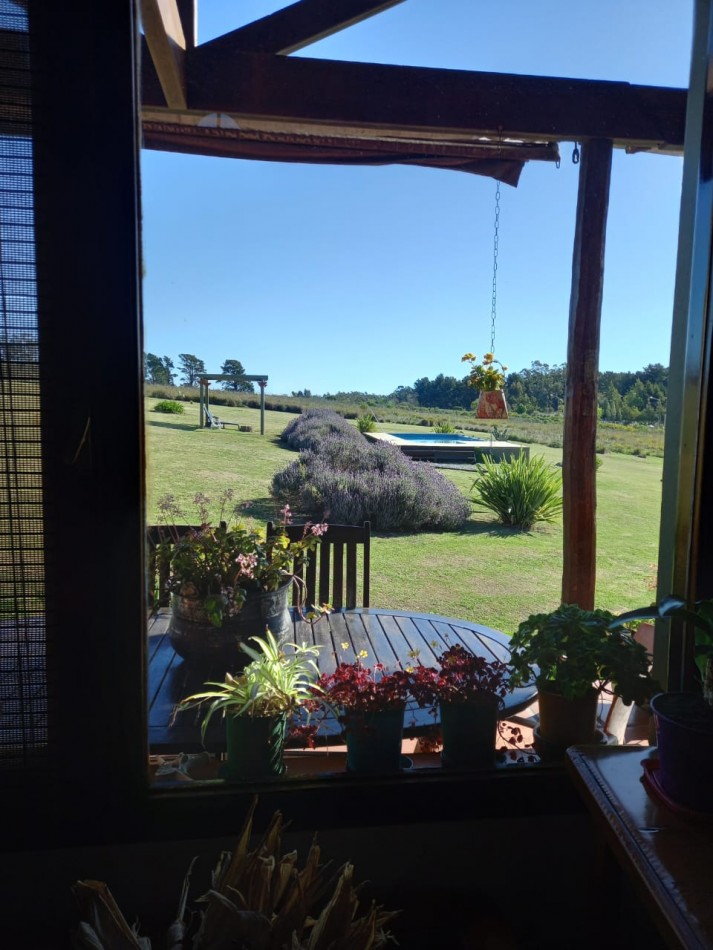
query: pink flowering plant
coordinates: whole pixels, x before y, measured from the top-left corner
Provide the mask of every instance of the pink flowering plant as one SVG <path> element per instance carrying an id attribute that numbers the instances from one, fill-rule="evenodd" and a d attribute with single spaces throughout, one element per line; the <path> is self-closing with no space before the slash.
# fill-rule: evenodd
<path id="1" fill-rule="evenodd" d="M 274 537 L 267 539 L 265 531 L 242 523 L 239 518 L 242 508 L 234 503 L 234 490 L 226 489 L 220 493 L 214 507 L 211 499 L 200 491 L 192 499 L 198 518 L 186 515 L 173 495 L 164 495 L 158 503 L 162 537 L 157 547 L 157 560 L 168 565 L 168 590 L 183 597 L 200 599 L 212 624 L 221 626 L 225 618 L 235 616 L 244 604 L 248 591 L 272 591 L 289 582 L 301 583 L 292 572 L 294 558 L 308 559 L 309 552 L 315 550 L 327 528 L 326 524 L 306 524 L 301 539 L 291 542 L 284 529 L 292 521 L 289 505 L 283 507 L 281 528 Z M 178 525 L 198 521 L 198 527 L 178 529 Z"/>

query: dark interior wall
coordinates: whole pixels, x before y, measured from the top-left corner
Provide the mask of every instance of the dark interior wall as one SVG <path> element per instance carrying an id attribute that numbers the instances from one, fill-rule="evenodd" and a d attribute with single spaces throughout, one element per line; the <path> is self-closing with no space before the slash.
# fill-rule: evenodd
<path id="1" fill-rule="evenodd" d="M 507 946 L 504 934 L 518 946 L 571 946 L 573 927 L 579 929 L 593 913 L 592 874 L 595 843 L 587 815 L 572 815 L 391 826 L 365 826 L 358 829 L 333 829 L 317 833 L 323 859 L 337 866 L 349 859 L 355 866 L 355 880 L 369 882 L 366 893 L 390 909 L 405 909 L 394 930 L 404 948 L 422 946 L 445 947 L 465 922 L 475 920 L 481 930 L 499 941 L 485 946 Z M 36 949 L 64 947 L 69 930 L 78 921 L 69 887 L 81 878 L 106 881 L 128 921 L 140 920 L 142 933 L 151 934 L 154 947 L 163 947 L 163 936 L 174 915 L 185 870 L 194 854 L 201 856 L 193 876 L 195 897 L 208 882 L 208 874 L 221 850 L 232 847 L 235 840 L 215 839 L 7 854 L 0 858 L 0 879 L 6 908 L 42 906 L 41 913 L 11 914 L 11 930 L 17 929 L 17 945 Z M 284 835 L 284 850 L 296 849 L 303 860 L 314 835 L 306 833 Z M 555 922 L 542 926 L 542 909 L 556 909 Z"/>

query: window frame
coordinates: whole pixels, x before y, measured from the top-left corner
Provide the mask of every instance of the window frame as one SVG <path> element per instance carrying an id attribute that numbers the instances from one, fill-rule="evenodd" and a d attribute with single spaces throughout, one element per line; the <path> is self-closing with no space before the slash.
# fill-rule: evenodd
<path id="1" fill-rule="evenodd" d="M 292 819 L 294 830 L 471 818 L 573 813 L 583 809 L 561 765 L 360 781 L 346 776 L 257 788 L 205 787 L 167 791 L 149 787 L 147 769 L 145 519 L 139 179 L 140 113 L 136 0 L 75 0 L 71 7 L 30 0 L 29 9 L 39 80 L 34 94 L 49 122 L 36 144 L 38 267 L 46 293 L 40 296 L 40 345 L 48 353 L 43 384 L 47 399 L 46 505 L 49 536 L 57 540 L 47 559 L 47 617 L 58 619 L 47 635 L 59 712 L 50 732 L 60 763 L 51 790 L 30 779 L 2 792 L 13 796 L 18 818 L 6 838 L 7 849 L 55 845 L 201 837 L 234 833 L 257 790 L 264 815 L 279 807 Z M 675 333 L 688 324 L 688 309 L 683 316 L 686 252 L 680 252 Z M 696 447 L 705 449 L 699 420 L 708 348 L 697 379 Z M 669 460 L 680 504 L 685 509 L 685 482 Z M 686 410 L 682 405 L 668 415 L 671 430 L 685 422 Z M 699 188 L 689 185 L 687 214 L 694 216 Z M 681 518 L 662 527 L 664 541 L 683 528 Z M 682 217 L 682 242 L 693 240 Z M 686 547 L 686 564 L 691 560 L 694 541 Z"/>

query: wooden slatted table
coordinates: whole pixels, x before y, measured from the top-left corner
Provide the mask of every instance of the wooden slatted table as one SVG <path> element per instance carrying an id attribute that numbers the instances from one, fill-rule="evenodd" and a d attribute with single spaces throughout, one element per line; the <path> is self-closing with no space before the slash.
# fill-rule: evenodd
<path id="1" fill-rule="evenodd" d="M 372 667 L 378 662 L 390 670 L 413 665 L 415 651 L 424 665 L 437 665 L 437 657 L 450 646 L 461 644 L 477 655 L 505 661 L 509 660 L 508 637 L 488 627 L 462 620 L 427 614 L 371 608 L 332 612 L 312 625 L 293 615 L 295 642 L 315 643 L 321 647 L 318 663 L 321 672 L 332 673 L 338 661 L 351 663 L 361 651 L 365 651 L 364 665 Z M 171 647 L 167 634 L 170 611 L 165 607 L 154 615 L 149 624 L 149 740 L 151 753 L 197 752 L 204 748 L 217 752 L 224 749 L 223 728 L 218 716 L 207 733 L 205 747 L 200 738 L 201 711 L 179 712 L 173 721 L 174 706 L 179 700 L 202 689 L 205 680 L 223 681 L 225 669 L 201 669 L 182 660 Z M 537 690 L 532 686 L 516 689 L 505 698 L 502 718 L 507 718 L 527 707 L 534 699 Z M 429 710 L 407 709 L 404 733 L 408 736 L 422 735 L 435 724 Z M 324 742 L 334 742 L 341 732 L 337 721 L 327 720 L 320 731 Z"/>

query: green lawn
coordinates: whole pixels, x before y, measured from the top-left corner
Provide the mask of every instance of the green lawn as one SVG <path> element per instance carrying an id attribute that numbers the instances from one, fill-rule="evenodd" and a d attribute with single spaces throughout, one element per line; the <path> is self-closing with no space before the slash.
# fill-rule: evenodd
<path id="1" fill-rule="evenodd" d="M 417 610 L 474 620 L 510 633 L 530 613 L 551 609 L 559 603 L 562 562 L 561 528 L 557 525 L 538 527 L 528 534 L 499 526 L 488 512 L 474 510 L 462 532 L 398 535 L 376 534 L 372 543 L 372 605 Z M 295 456 L 278 444 L 279 434 L 293 417 L 285 412 L 265 412 L 266 436 L 259 435 L 260 411 L 241 407 L 218 407 L 218 415 L 224 420 L 253 426 L 253 432 L 243 433 L 232 427 L 220 430 L 198 429 L 198 404 L 185 404 L 185 414 L 173 416 L 150 411 L 157 399 L 146 399 L 149 523 L 156 522 L 156 501 L 161 494 L 171 492 L 189 508 L 194 492 L 216 493 L 223 487 L 233 487 L 239 500 L 249 505 L 245 513 L 260 524 L 277 515 L 277 507 L 268 494 L 271 476 Z M 598 541 L 597 605 L 616 612 L 649 602 L 654 595 L 649 586 L 654 576 L 657 554 L 662 465 L 661 458 L 606 453 L 598 473 Z M 472 479 L 471 473 L 449 470 L 447 474 L 467 496 Z M 561 460 L 561 449 L 531 445 L 531 454 L 541 454 L 554 464 Z M 417 427 L 399 426 L 399 430 L 424 431 Z"/>

